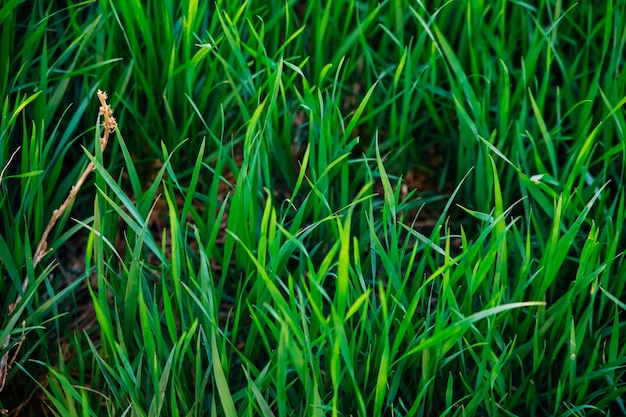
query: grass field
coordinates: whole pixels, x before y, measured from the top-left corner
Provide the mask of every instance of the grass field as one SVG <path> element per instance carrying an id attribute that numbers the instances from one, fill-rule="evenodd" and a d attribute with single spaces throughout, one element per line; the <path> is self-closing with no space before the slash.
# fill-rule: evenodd
<path id="1" fill-rule="evenodd" d="M 626 1 L 494 1 L 470 0 L 256 1 L 4 1 L 0 10 L 0 413 L 14 415 L 100 416 L 626 416 L 626 203 L 625 199 Z"/>

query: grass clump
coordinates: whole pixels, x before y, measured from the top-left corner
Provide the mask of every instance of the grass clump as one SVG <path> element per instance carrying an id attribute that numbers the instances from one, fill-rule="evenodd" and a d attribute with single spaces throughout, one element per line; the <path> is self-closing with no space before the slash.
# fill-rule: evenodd
<path id="1" fill-rule="evenodd" d="M 230 2 L 82 2 L 66 6 L 56 2 L 8 3 L 0 8 L 2 117 L 0 121 L 0 273 L 0 408 L 8 413 L 65 415 L 376 415 L 626 415 L 624 374 L 625 238 L 623 73 L 622 68 L 626 3 L 617 0 L 592 8 L 584 4 L 459 1 L 422 3 L 398 2 Z M 94 105 L 99 88 L 110 92 L 109 102 Z M 117 111 L 117 129 L 111 123 L 108 103 Z"/>

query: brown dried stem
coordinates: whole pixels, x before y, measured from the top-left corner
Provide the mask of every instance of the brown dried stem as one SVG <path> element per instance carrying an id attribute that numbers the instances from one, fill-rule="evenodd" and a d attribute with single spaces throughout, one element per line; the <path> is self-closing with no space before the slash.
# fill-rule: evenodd
<path id="1" fill-rule="evenodd" d="M 33 259 L 33 268 L 36 267 L 41 260 L 49 251 L 47 247 L 47 240 L 50 233 L 59 219 L 70 206 L 74 200 L 77 194 L 91 172 L 95 170 L 95 164 L 91 161 L 75 185 L 71 189 L 68 196 L 61 206 L 53 212 L 53 215 L 45 229 L 35 252 Z M 101 104 L 98 116 L 103 115 L 103 124 L 104 130 L 103 135 L 100 139 L 100 144 L 101 150 L 103 153 L 107 145 L 110 133 L 114 132 L 117 126 L 115 119 L 112 115 L 113 111 L 106 101 L 108 97 L 105 91 L 98 90 L 97 95 Z M 0 392 L 3 389 L 6 376 L 17 355 L 17 349 L 10 361 L 8 358 L 8 351 L 0 359 Z M 22 299 L 21 293 L 17 295 L 16 301 L 9 306 L 9 315 L 11 315 Z M 25 293 L 29 283 L 29 279 L 27 275 L 22 284 L 22 293 Z M 3 349 L 7 348 L 11 339 L 9 335 L 2 346 Z M 18 350 L 21 345 L 21 340 L 18 346 Z"/>
<path id="2" fill-rule="evenodd" d="M 91 161 L 75 185 L 71 189 L 69 195 L 59 209 L 55 210 L 52 217 L 43 233 L 34 256 L 33 260 L 34 268 L 38 263 L 48 252 L 47 247 L 47 238 L 52 229 L 65 210 L 69 207 L 90 173 L 95 170 L 95 165 Z M 98 90 L 97 94 L 101 104 L 99 111 L 99 115 L 103 115 L 104 119 L 104 135 L 100 140 L 101 150 L 104 151 L 108 142 L 109 134 L 115 130 L 116 126 L 115 120 L 112 116 L 112 110 L 106 102 L 107 96 L 105 92 Z M 25 285 L 29 281 L 26 278 Z M 24 285 L 23 290 L 25 291 Z"/>

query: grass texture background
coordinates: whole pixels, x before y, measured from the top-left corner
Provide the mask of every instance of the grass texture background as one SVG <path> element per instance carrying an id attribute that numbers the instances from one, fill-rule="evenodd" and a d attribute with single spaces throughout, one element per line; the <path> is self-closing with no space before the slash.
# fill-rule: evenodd
<path id="1" fill-rule="evenodd" d="M 104 416 L 475 416 L 573 416 L 626 414 L 625 192 L 625 86 L 626 2 L 622 1 L 376 1 L 74 1 L 0 1 L 0 408 L 10 415 Z M 96 95 L 105 90 L 118 125 L 109 125 Z M 35 250 L 53 216 L 58 217 L 41 260 Z M 56 211 L 73 191 L 76 195 L 67 211 Z M 76 185 L 85 169 L 90 173 L 82 187 Z"/>

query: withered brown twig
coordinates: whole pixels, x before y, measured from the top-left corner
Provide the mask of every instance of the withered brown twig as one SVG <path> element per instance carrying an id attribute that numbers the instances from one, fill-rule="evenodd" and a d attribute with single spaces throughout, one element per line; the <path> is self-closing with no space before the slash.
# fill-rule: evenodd
<path id="1" fill-rule="evenodd" d="M 48 236 L 59 219 L 70 206 L 74 200 L 77 194 L 91 172 L 96 168 L 94 163 L 90 162 L 75 185 L 71 189 L 66 199 L 60 207 L 54 211 L 52 216 L 43 233 L 36 250 L 33 259 L 33 268 L 36 267 L 41 260 L 49 251 L 47 247 L 47 242 Z M 103 124 L 104 130 L 103 135 L 100 139 L 100 143 L 101 151 L 104 152 L 108 142 L 110 134 L 114 132 L 117 126 L 115 119 L 112 115 L 113 111 L 106 101 L 108 97 L 105 91 L 98 90 L 97 95 L 101 104 L 98 115 L 103 117 Z M 17 354 L 24 338 L 23 334 L 11 359 L 10 360 L 8 350 L 0 359 L 0 392 L 2 391 L 9 370 L 16 359 Z M 10 304 L 8 310 L 10 316 L 23 298 L 19 293 L 14 303 Z M 29 283 L 29 277 L 26 276 L 22 284 L 22 293 L 25 293 Z M 3 344 L 2 348 L 5 349 L 9 346 L 11 339 L 9 335 Z M 25 322 L 23 322 L 21 327 L 25 327 Z"/>

